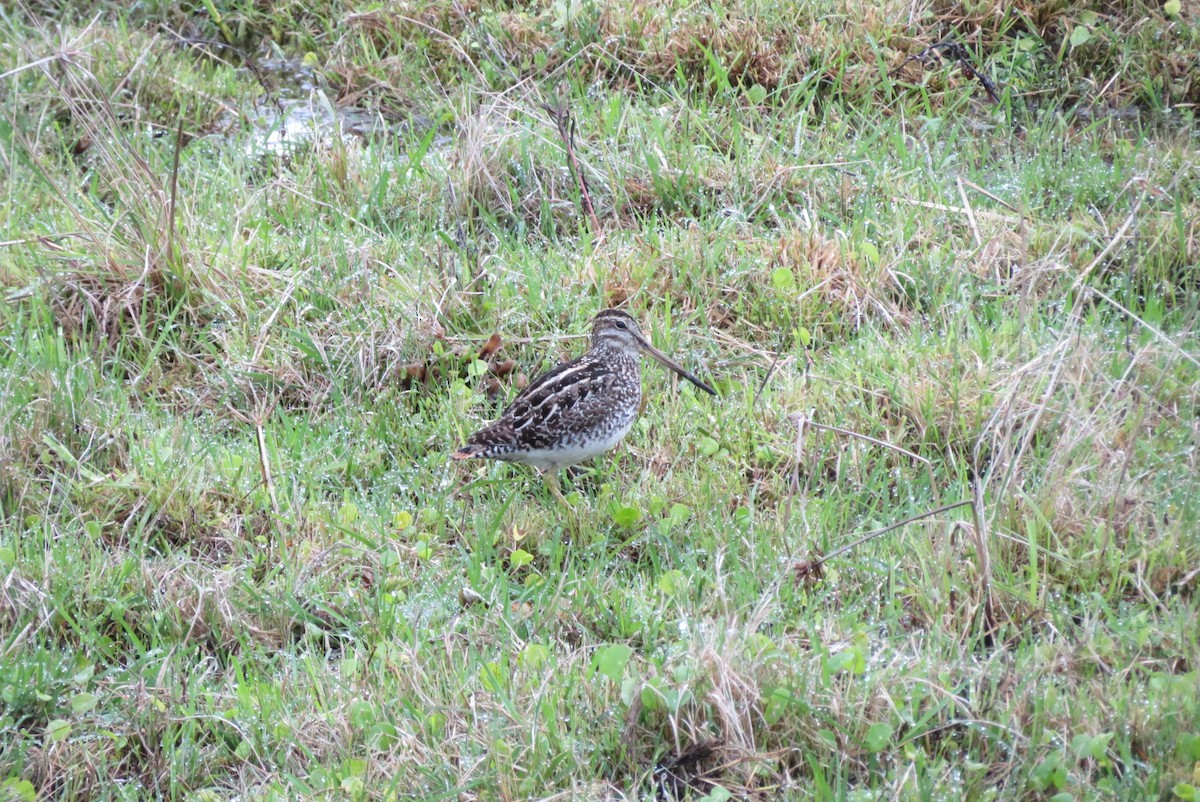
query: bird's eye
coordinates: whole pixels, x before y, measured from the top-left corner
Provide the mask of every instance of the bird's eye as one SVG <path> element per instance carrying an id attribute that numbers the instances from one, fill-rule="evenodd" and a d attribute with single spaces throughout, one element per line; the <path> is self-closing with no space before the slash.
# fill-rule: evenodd
<path id="1" fill-rule="evenodd" d="M 614 322 L 616 327 L 620 329 L 626 329 L 627 327 L 626 322 L 619 320 Z"/>

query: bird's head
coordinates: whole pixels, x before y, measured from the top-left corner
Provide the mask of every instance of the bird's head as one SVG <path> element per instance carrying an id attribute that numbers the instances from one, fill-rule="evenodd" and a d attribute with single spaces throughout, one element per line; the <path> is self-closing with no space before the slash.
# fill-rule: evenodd
<path id="1" fill-rule="evenodd" d="M 592 348 L 597 350 L 614 349 L 635 356 L 640 352 L 644 352 L 666 367 L 683 377 L 705 392 L 715 395 L 715 391 L 710 387 L 652 345 L 643 334 L 636 320 L 626 312 L 615 309 L 604 309 L 594 317 L 591 342 Z"/>

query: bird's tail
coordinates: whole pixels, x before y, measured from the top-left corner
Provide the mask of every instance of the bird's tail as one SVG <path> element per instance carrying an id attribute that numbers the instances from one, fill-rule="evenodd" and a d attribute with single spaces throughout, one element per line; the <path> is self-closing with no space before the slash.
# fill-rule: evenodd
<path id="1" fill-rule="evenodd" d="M 450 455 L 452 460 L 464 460 L 478 458 L 483 455 L 484 447 L 478 444 L 468 444 L 462 446 Z"/>

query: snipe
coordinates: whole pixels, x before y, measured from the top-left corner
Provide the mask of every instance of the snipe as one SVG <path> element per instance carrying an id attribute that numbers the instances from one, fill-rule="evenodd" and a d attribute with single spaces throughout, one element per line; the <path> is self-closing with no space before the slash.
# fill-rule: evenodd
<path id="1" fill-rule="evenodd" d="M 493 459 L 531 465 L 542 472 L 555 496 L 565 504 L 557 483 L 557 470 L 588 460 L 616 446 L 628 433 L 640 409 L 642 395 L 639 354 L 644 352 L 709 394 L 716 395 L 713 389 L 650 344 L 633 318 L 623 311 L 607 308 L 594 317 L 590 349 L 575 360 L 561 364 L 538 377 L 523 390 L 495 423 L 473 434 L 451 457 L 456 460 Z"/>

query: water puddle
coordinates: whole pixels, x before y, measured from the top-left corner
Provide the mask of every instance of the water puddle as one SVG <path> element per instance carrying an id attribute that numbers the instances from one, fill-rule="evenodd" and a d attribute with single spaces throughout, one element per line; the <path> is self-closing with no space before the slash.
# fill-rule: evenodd
<path id="1" fill-rule="evenodd" d="M 378 111 L 350 105 L 337 105 L 322 85 L 315 69 L 301 58 L 265 57 L 248 62 L 243 69 L 252 74 L 267 91 L 250 107 L 228 112 L 217 125 L 230 138 L 243 142 L 247 154 L 253 156 L 285 156 L 307 147 L 326 148 L 355 141 L 398 135 L 434 123 L 421 117 L 401 123 L 387 118 Z"/>

